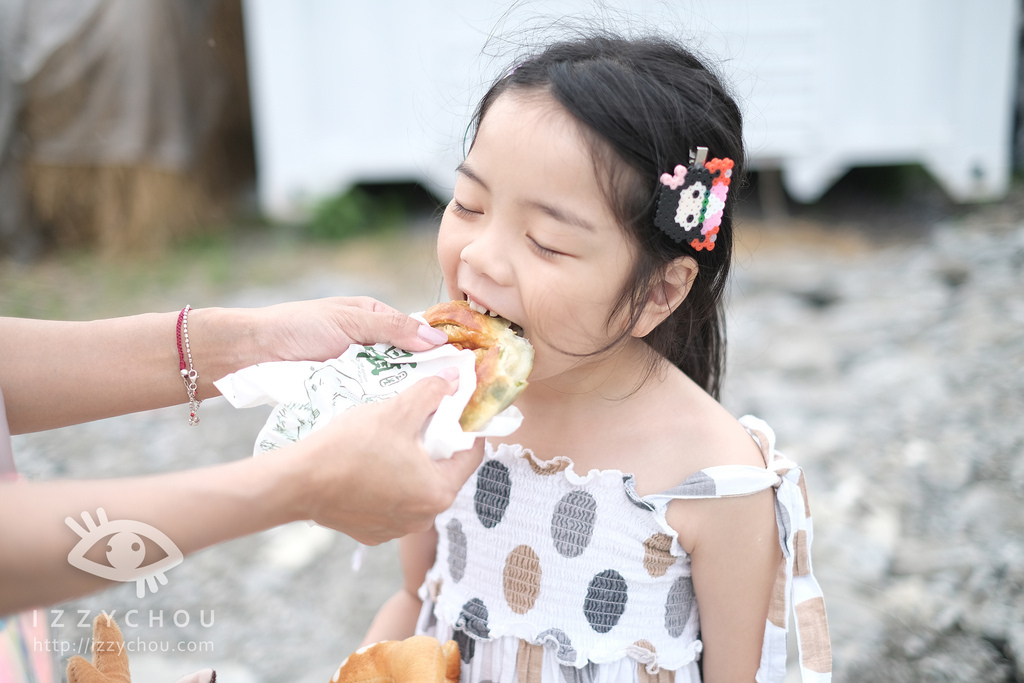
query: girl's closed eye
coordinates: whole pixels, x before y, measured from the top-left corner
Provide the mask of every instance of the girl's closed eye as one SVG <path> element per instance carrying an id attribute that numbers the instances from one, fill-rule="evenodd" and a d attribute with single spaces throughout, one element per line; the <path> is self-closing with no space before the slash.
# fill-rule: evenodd
<path id="1" fill-rule="evenodd" d="M 451 205 L 453 212 L 459 216 L 468 218 L 473 216 L 482 215 L 482 212 L 470 209 L 465 206 L 456 199 L 453 198 Z"/>
<path id="2" fill-rule="evenodd" d="M 532 249 L 540 256 L 551 259 L 562 256 L 568 256 L 568 254 L 552 249 L 541 244 L 532 237 L 528 236 L 527 238 Z"/>

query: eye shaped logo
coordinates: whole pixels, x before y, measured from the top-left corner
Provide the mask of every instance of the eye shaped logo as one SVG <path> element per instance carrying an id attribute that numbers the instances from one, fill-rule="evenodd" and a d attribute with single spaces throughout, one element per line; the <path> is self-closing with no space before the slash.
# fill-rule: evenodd
<path id="1" fill-rule="evenodd" d="M 68 562 L 76 568 L 104 579 L 123 582 L 136 581 L 136 593 L 139 598 L 144 598 L 147 584 L 152 594 L 158 591 L 158 584 L 167 585 L 165 572 L 183 562 L 183 554 L 165 534 L 148 524 L 132 520 L 120 520 L 108 521 L 104 508 L 97 508 L 98 526 L 87 511 L 82 513 L 85 529 L 70 516 L 65 519 L 66 524 L 83 539 L 68 554 Z M 166 557 L 145 567 L 140 566 L 146 557 L 146 544 L 142 537 L 148 538 L 166 553 Z M 107 539 L 106 558 L 110 565 L 104 565 L 86 558 L 85 554 L 102 539 Z"/>

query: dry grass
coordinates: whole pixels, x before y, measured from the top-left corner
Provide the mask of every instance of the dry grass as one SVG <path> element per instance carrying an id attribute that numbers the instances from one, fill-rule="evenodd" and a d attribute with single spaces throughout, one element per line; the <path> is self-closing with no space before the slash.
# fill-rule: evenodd
<path id="1" fill-rule="evenodd" d="M 224 230 L 202 239 L 195 239 L 155 254 L 113 254 L 82 250 L 62 250 L 29 265 L 0 260 L 0 316 L 79 320 L 132 314 L 148 311 L 176 310 L 188 302 L 195 306 L 221 305 L 235 293 L 249 289 L 279 289 L 286 297 L 291 283 L 302 278 L 339 275 L 354 281 L 389 281 L 395 290 L 436 291 L 439 276 L 433 257 L 434 232 L 420 225 L 403 231 L 362 237 L 341 242 L 311 242 L 299 238 L 287 228 L 260 228 Z M 345 295 L 359 293 L 337 291 L 332 294 Z"/>

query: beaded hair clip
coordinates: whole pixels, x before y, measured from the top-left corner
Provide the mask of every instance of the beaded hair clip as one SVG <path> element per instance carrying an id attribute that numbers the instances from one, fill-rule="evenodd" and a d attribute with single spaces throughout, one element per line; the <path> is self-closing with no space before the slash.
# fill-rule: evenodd
<path id="1" fill-rule="evenodd" d="M 734 162 L 727 158 L 715 158 L 705 163 L 707 147 L 697 147 L 696 153 L 691 152 L 690 167 L 676 166 L 673 174 L 663 173 L 660 178 L 660 191 L 654 224 L 677 243 L 681 243 L 691 235 L 691 230 L 698 229 L 700 236 L 689 240 L 690 246 L 698 251 L 704 249 L 713 250 L 721 222 L 729 187 Z"/>

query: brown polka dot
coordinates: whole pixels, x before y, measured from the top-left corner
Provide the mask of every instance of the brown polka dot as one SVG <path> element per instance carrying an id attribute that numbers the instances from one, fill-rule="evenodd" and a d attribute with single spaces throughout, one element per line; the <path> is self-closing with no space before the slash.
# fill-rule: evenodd
<path id="1" fill-rule="evenodd" d="M 670 554 L 670 550 L 672 541 L 671 537 L 663 533 L 656 533 L 644 541 L 645 556 L 643 564 L 650 576 L 657 578 L 665 575 L 666 571 L 675 563 L 676 558 Z"/>
<path id="2" fill-rule="evenodd" d="M 648 651 L 652 653 L 656 653 L 656 649 L 653 644 L 646 640 L 640 639 L 632 644 L 637 647 Z"/>
<path id="3" fill-rule="evenodd" d="M 531 453 L 524 454 L 524 456 L 532 469 L 537 474 L 543 476 L 547 476 L 556 474 L 565 470 L 573 462 L 568 458 L 560 456 L 548 461 L 543 461 L 539 459 Z"/>
<path id="4" fill-rule="evenodd" d="M 773 587 L 770 599 L 768 615 L 768 620 L 774 625 L 780 628 L 786 628 L 786 562 L 784 557 L 780 562 L 778 570 Z"/>
<path id="5" fill-rule="evenodd" d="M 805 516 L 809 518 L 811 514 L 806 486 L 806 481 L 802 470 L 798 481 L 798 485 L 802 495 L 805 508 Z"/>
<path id="6" fill-rule="evenodd" d="M 639 683 L 674 683 L 674 672 L 666 669 L 657 669 L 656 673 L 649 672 L 644 664 L 638 664 L 637 679 Z"/>
<path id="7" fill-rule="evenodd" d="M 766 434 L 759 430 L 750 429 L 750 433 L 757 438 L 756 439 L 761 452 L 761 454 L 766 466 L 770 465 L 771 459 L 771 454 L 769 448 L 769 441 Z"/>
<path id="8" fill-rule="evenodd" d="M 522 615 L 532 609 L 539 595 L 541 575 L 540 559 L 533 549 L 526 545 L 520 545 L 513 549 L 507 558 L 503 572 L 503 583 L 505 599 L 514 613 Z"/>
<path id="9" fill-rule="evenodd" d="M 794 555 L 793 572 L 794 576 L 803 576 L 810 573 L 807 533 L 805 530 L 799 530 L 794 535 Z"/>
<path id="10" fill-rule="evenodd" d="M 818 597 L 798 603 L 795 608 L 802 650 L 802 662 L 805 668 L 818 673 L 830 673 L 832 665 L 831 648 L 824 602 L 822 598 Z"/>
<path id="11" fill-rule="evenodd" d="M 542 645 L 529 643 L 524 640 L 519 640 L 516 660 L 517 678 L 518 683 L 542 683 L 544 649 Z"/>

